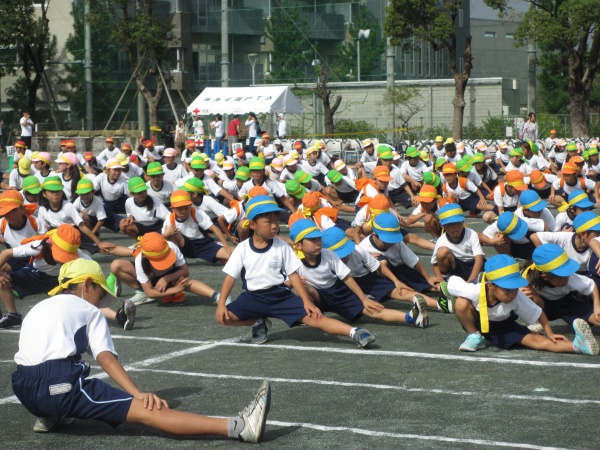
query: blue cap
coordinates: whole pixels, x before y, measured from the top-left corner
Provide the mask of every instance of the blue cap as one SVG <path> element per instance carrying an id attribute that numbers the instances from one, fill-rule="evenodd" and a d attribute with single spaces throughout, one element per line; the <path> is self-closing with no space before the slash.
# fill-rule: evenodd
<path id="1" fill-rule="evenodd" d="M 246 203 L 245 211 L 247 216 L 249 220 L 253 220 L 257 215 L 262 214 L 273 212 L 278 212 L 283 211 L 272 197 L 263 195 L 258 196 L 254 197 Z"/>
<path id="2" fill-rule="evenodd" d="M 484 268 L 486 279 L 492 283 L 506 289 L 515 289 L 526 286 L 528 285 L 528 281 L 521 276 L 519 265 L 515 259 L 507 255 L 502 254 L 491 257 L 485 264 Z"/>
<path id="3" fill-rule="evenodd" d="M 596 212 L 590 211 L 585 211 L 575 217 L 573 221 L 573 227 L 577 233 L 584 231 L 600 231 L 600 216 Z"/>
<path id="4" fill-rule="evenodd" d="M 389 212 L 379 214 L 379 215 L 374 219 L 372 229 L 375 234 L 384 242 L 390 244 L 398 243 L 403 241 L 403 237 L 397 217 Z"/>
<path id="5" fill-rule="evenodd" d="M 322 239 L 323 247 L 332 251 L 341 259 L 351 254 L 355 248 L 355 243 L 347 237 L 344 231 L 337 227 L 332 227 L 322 232 Z"/>
<path id="6" fill-rule="evenodd" d="M 568 200 L 569 206 L 576 206 L 580 208 L 590 208 L 595 206 L 593 202 L 590 201 L 588 195 L 582 190 L 573 190 L 568 196 Z M 576 200 L 578 196 L 580 198 L 577 200 Z"/>
<path id="7" fill-rule="evenodd" d="M 543 244 L 535 249 L 532 255 L 532 259 L 538 270 L 542 272 L 549 272 L 557 276 L 566 277 L 573 274 L 579 270 L 580 264 L 574 260 L 569 258 L 566 252 L 559 245 L 553 244 Z"/>
<path id="8" fill-rule="evenodd" d="M 295 244 L 306 238 L 319 238 L 323 236 L 321 232 L 314 222 L 308 219 L 299 219 L 291 226 L 289 235 L 291 239 Z"/>
<path id="9" fill-rule="evenodd" d="M 519 201 L 523 209 L 526 209 L 534 212 L 538 212 L 543 210 L 547 206 L 547 202 L 541 199 L 538 193 L 534 190 L 524 190 L 520 196 Z"/>
<path id="10" fill-rule="evenodd" d="M 452 203 L 448 203 L 441 208 L 438 215 L 440 222 L 441 226 L 448 224 L 460 222 L 465 222 L 464 213 L 461 206 L 457 204 Z"/>
<path id="11" fill-rule="evenodd" d="M 514 213 L 512 212 L 504 212 L 498 217 L 497 224 L 498 228 L 500 232 L 506 235 L 512 240 L 518 240 L 523 238 L 526 234 L 528 230 L 528 226 L 526 222 Z"/>

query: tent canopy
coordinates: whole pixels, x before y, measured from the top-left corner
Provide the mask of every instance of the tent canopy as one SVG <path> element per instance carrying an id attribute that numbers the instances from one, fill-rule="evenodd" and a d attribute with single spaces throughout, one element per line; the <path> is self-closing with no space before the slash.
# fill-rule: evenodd
<path id="1" fill-rule="evenodd" d="M 219 113 L 228 115 L 239 114 L 245 114 L 249 112 L 260 113 L 304 113 L 304 109 L 300 104 L 288 86 L 262 86 L 260 87 L 220 88 L 207 88 L 187 107 L 187 113 L 195 115 L 210 115 Z"/>

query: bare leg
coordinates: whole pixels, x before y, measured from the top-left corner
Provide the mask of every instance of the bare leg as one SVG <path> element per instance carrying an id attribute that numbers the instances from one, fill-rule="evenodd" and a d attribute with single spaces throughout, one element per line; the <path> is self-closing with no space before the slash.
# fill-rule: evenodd
<path id="1" fill-rule="evenodd" d="M 135 268 L 132 262 L 128 260 L 119 259 L 113 261 L 110 266 L 111 272 L 122 282 L 135 289 L 141 289 L 141 286 L 137 279 Z"/>
<path id="2" fill-rule="evenodd" d="M 0 288 L 0 298 L 3 302 L 8 313 L 16 313 L 17 311 L 14 296 L 12 290 L 12 288 L 8 287 Z"/>
<path id="3" fill-rule="evenodd" d="M 222 248 L 217 252 L 216 257 L 218 259 L 227 261 L 229 259 L 229 255 L 225 249 L 226 248 Z"/>
<path id="4" fill-rule="evenodd" d="M 523 346 L 537 350 L 548 351 L 558 353 L 575 353 L 572 342 L 568 340 L 557 340 L 556 343 L 552 342 L 549 338 L 535 333 L 530 333 L 523 338 L 520 342 Z"/>
<path id="5" fill-rule="evenodd" d="M 189 285 L 186 291 L 205 297 L 211 298 L 215 291 L 215 290 L 202 282 L 197 280 L 190 280 Z"/>
<path id="6" fill-rule="evenodd" d="M 406 321 L 405 317 L 406 313 L 404 312 L 392 309 L 385 308 L 379 312 L 375 313 L 369 313 L 365 308 L 362 313 L 367 316 L 387 322 L 398 322 L 405 323 Z"/>
<path id="7" fill-rule="evenodd" d="M 353 327 L 337 320 L 324 316 L 317 318 L 309 316 L 305 316 L 301 321 L 303 323 L 311 327 L 319 329 L 329 334 L 333 335 L 350 336 Z"/>
<path id="8" fill-rule="evenodd" d="M 482 216 L 482 220 L 486 223 L 490 224 L 494 222 L 498 216 L 492 211 L 488 211 Z"/>

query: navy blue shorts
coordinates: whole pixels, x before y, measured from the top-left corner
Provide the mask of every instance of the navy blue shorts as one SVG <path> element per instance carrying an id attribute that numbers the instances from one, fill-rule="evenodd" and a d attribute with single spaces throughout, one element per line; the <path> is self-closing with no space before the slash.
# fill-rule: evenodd
<path id="1" fill-rule="evenodd" d="M 391 200 L 394 204 L 399 204 L 405 208 L 410 208 L 412 205 L 412 201 L 410 196 L 403 187 L 402 187 L 388 191 L 388 195 Z"/>
<path id="2" fill-rule="evenodd" d="M 564 320 L 568 324 L 572 326 L 573 321 L 578 318 L 580 318 L 587 321 L 593 313 L 593 304 L 585 299 L 580 297 L 575 294 L 570 294 L 558 300 L 548 300 L 544 299 L 544 311 L 549 321 L 560 319 Z"/>
<path id="3" fill-rule="evenodd" d="M 514 212 L 517 210 L 517 206 L 513 206 L 507 207 L 509 206 L 504 206 L 504 212 Z M 494 205 L 493 210 L 492 210 L 496 215 L 500 215 L 499 210 L 497 205 Z"/>
<path id="4" fill-rule="evenodd" d="M 161 233 L 164 221 L 160 220 L 158 220 L 149 225 L 145 225 L 138 222 L 134 221 L 134 223 L 138 230 L 138 236 L 142 236 L 147 233 L 152 232 L 156 232 Z"/>
<path id="5" fill-rule="evenodd" d="M 359 194 L 357 190 L 355 190 L 348 192 L 341 192 L 336 190 L 336 192 L 340 200 L 345 203 L 354 203 L 358 195 Z M 334 188 L 335 190 L 335 185 Z"/>
<path id="6" fill-rule="evenodd" d="M 511 241 L 510 246 L 511 255 L 516 258 L 527 260 L 531 260 L 531 256 L 536 247 L 532 242 L 523 243 L 519 244 Z"/>
<path id="7" fill-rule="evenodd" d="M 58 286 L 58 276 L 49 275 L 34 268 L 29 264 L 21 269 L 10 273 L 10 275 L 13 290 L 19 294 L 19 298 L 23 298 L 29 296 L 42 293 L 46 293 Z"/>
<path id="8" fill-rule="evenodd" d="M 184 239 L 184 245 L 181 249 L 184 256 L 190 258 L 198 258 L 213 263 L 217 261 L 216 255 L 223 247 L 215 242 L 212 238 L 190 239 L 187 237 L 182 235 Z"/>
<path id="9" fill-rule="evenodd" d="M 335 284 L 329 288 L 324 288 L 316 289 L 319 295 L 319 300 L 316 305 L 324 312 L 332 312 L 341 316 L 350 321 L 354 321 L 360 318 L 364 309 L 364 306 L 361 301 L 348 287 L 343 281 L 337 279 Z"/>
<path id="10" fill-rule="evenodd" d="M 344 219 L 338 218 L 336 222 L 335 221 L 335 226 L 339 228 L 343 231 L 345 232 L 349 229 L 352 228 L 350 223 Z"/>
<path id="11" fill-rule="evenodd" d="M 307 316 L 303 301 L 289 289 L 282 285 L 262 290 L 252 291 L 245 291 L 234 301 L 227 306 L 227 309 L 234 314 L 242 321 L 261 318 L 271 317 L 283 320 L 290 327 L 299 325 L 301 320 Z"/>
<path id="12" fill-rule="evenodd" d="M 565 193 L 564 189 L 560 188 L 555 190 L 555 196 L 560 196 L 564 198 L 565 194 Z"/>
<path id="13" fill-rule="evenodd" d="M 125 422 L 132 400 L 132 396 L 125 392 L 115 388 L 98 379 L 87 379 L 90 369 L 87 363 L 68 360 L 51 360 L 35 366 L 18 366 L 16 371 L 12 375 L 12 385 L 14 393 L 29 412 L 37 417 L 44 418 L 48 417 L 71 418 L 102 421 L 112 426 L 116 427 Z"/>
<path id="14" fill-rule="evenodd" d="M 527 327 L 516 322 L 517 317 L 515 313 L 511 313 L 511 317 L 502 321 L 489 321 L 489 333 L 483 334 L 484 338 L 496 346 L 503 349 L 508 349 L 520 343 L 525 336 L 532 333 Z M 475 315 L 477 329 L 481 331 L 481 327 L 480 323 L 479 314 Z"/>
<path id="15" fill-rule="evenodd" d="M 463 261 L 455 257 L 454 259 L 455 263 L 455 268 L 449 272 L 448 277 L 454 275 L 459 277 L 465 280 L 465 281 L 469 279 L 471 275 L 474 266 L 475 260 Z"/>
<path id="16" fill-rule="evenodd" d="M 17 258 L 15 257 L 11 257 L 7 262 L 7 263 L 11 268 L 12 272 L 18 271 L 30 263 L 30 257 L 21 257 Z"/>
<path id="17" fill-rule="evenodd" d="M 547 188 L 543 189 L 537 189 L 533 188 L 538 194 L 541 197 L 539 198 L 545 199 L 549 198 L 551 192 L 551 188 L 549 185 Z"/>
<path id="18" fill-rule="evenodd" d="M 373 297 L 378 301 L 384 300 L 395 289 L 395 285 L 388 279 L 379 275 L 377 272 L 371 272 L 361 277 L 355 277 L 354 279 L 364 293 Z"/>
<path id="19" fill-rule="evenodd" d="M 467 210 L 475 213 L 479 211 L 478 210 L 477 206 L 480 200 L 479 196 L 477 194 L 473 193 L 470 196 L 465 199 L 459 199 L 459 204 L 463 210 L 463 211 L 467 211 Z"/>
<path id="20" fill-rule="evenodd" d="M 397 266 L 395 266 L 390 263 L 388 265 L 390 269 L 398 279 L 416 291 L 423 292 L 431 288 L 431 286 L 423 276 L 413 268 L 410 267 L 404 264 Z M 379 260 L 386 259 L 385 257 L 380 257 Z"/>

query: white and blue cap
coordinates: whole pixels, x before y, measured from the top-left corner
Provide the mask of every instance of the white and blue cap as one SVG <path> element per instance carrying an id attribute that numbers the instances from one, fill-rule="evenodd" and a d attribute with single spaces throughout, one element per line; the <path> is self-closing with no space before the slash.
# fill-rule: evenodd
<path id="1" fill-rule="evenodd" d="M 301 241 L 306 238 L 318 238 L 322 237 L 322 233 L 319 229 L 314 222 L 308 219 L 300 219 L 295 221 L 291 227 L 289 235 L 291 239 L 295 244 Z"/>
<path id="2" fill-rule="evenodd" d="M 384 242 L 390 244 L 398 243 L 404 241 L 399 222 L 396 216 L 388 212 L 380 214 L 374 219 L 372 229 L 375 234 Z"/>
<path id="3" fill-rule="evenodd" d="M 465 220 L 463 211 L 461 206 L 457 204 L 453 203 L 449 203 L 440 208 L 439 215 L 440 224 L 443 226 L 447 224 L 462 222 Z"/>
<path id="4" fill-rule="evenodd" d="M 502 254 L 494 256 L 487 261 L 484 266 L 486 280 L 505 289 L 515 289 L 526 286 L 528 285 L 528 281 L 521 276 L 519 265 L 515 259 L 507 255 Z"/>
<path id="5" fill-rule="evenodd" d="M 580 267 L 580 264 L 574 260 L 569 258 L 563 248 L 555 244 L 543 244 L 535 249 L 532 255 L 532 259 L 536 269 L 542 272 L 549 272 L 557 276 L 566 277 L 571 275 L 578 271 Z"/>
<path id="6" fill-rule="evenodd" d="M 246 205 L 245 211 L 247 216 L 249 220 L 253 220 L 257 215 L 273 212 L 279 212 L 283 210 L 278 206 L 276 201 L 272 197 L 264 195 L 260 195 L 250 199 Z"/>
<path id="7" fill-rule="evenodd" d="M 547 206 L 547 202 L 541 199 L 538 193 L 534 190 L 526 190 L 521 193 L 519 201 L 523 209 L 526 209 L 534 212 L 538 212 L 543 210 Z"/>
<path id="8" fill-rule="evenodd" d="M 527 234 L 528 228 L 527 223 L 513 212 L 504 212 L 498 217 L 497 222 L 497 226 L 500 232 L 505 235 L 512 240 L 518 240 L 523 238 Z"/>
<path id="9" fill-rule="evenodd" d="M 323 247 L 332 251 L 341 259 L 351 254 L 355 248 L 355 243 L 346 236 L 345 232 L 338 227 L 332 227 L 322 231 L 322 241 Z"/>

